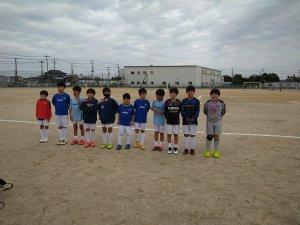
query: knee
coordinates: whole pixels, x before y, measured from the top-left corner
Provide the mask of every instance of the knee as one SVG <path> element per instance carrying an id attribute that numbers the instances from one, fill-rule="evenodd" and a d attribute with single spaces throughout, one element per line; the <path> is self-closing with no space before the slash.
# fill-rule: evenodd
<path id="1" fill-rule="evenodd" d="M 145 133 L 145 130 L 141 130 L 141 133 Z"/>
<path id="2" fill-rule="evenodd" d="M 214 140 L 219 141 L 220 137 L 219 135 L 214 135 Z"/>
<path id="3" fill-rule="evenodd" d="M 45 126 L 45 129 L 48 129 L 49 127 L 50 126 Z"/>
<path id="4" fill-rule="evenodd" d="M 195 135 L 190 135 L 190 137 L 195 137 Z"/>
<path id="5" fill-rule="evenodd" d="M 184 134 L 184 137 L 189 137 L 189 134 Z"/>
<path id="6" fill-rule="evenodd" d="M 207 135 L 207 140 L 212 141 L 213 137 L 213 135 Z"/>

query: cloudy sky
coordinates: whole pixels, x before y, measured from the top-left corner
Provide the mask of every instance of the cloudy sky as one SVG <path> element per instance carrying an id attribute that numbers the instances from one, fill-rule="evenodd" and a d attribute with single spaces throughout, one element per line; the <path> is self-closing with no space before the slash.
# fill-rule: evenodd
<path id="1" fill-rule="evenodd" d="M 47 54 L 58 59 L 73 60 L 77 62 L 88 62 L 93 59 L 98 63 L 95 67 L 96 74 L 104 69 L 104 65 L 145 65 L 194 64 L 223 70 L 223 74 L 230 73 L 230 68 L 234 67 L 234 72 L 249 73 L 259 73 L 263 67 L 266 72 L 277 72 L 283 75 L 297 74 L 300 67 L 300 0 L 294 0 L 201 0 L 159 0 L 96 0 L 44 1 L 32 0 L 6 1 L 0 0 L 0 53 L 4 53 L 38 57 Z M 40 65 L 37 61 L 33 61 L 19 65 L 19 70 L 40 71 Z M 12 59 L 8 56 L 1 57 L 0 71 L 13 70 L 13 64 L 4 64 Z M 75 72 L 85 72 L 89 70 L 89 65 L 79 64 L 74 66 Z M 70 70 L 69 61 L 58 61 L 56 66 L 61 69 Z"/>

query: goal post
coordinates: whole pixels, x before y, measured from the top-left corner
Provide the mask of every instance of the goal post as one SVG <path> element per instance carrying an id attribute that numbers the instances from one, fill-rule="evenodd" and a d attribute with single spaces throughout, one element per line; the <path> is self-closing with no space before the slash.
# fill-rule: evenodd
<path id="1" fill-rule="evenodd" d="M 250 89 L 261 89 L 261 82 L 244 82 L 243 85 L 243 90 Z"/>

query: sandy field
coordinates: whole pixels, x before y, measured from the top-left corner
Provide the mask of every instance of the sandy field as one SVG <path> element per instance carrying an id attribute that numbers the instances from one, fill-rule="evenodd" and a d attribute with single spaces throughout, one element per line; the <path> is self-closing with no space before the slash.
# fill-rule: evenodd
<path id="1" fill-rule="evenodd" d="M 133 149 L 119 153 L 115 150 L 116 144 L 112 150 L 100 150 L 101 132 L 97 127 L 96 148 L 85 149 L 84 147 L 67 145 L 57 146 L 57 130 L 54 125 L 50 126 L 50 142 L 43 144 L 39 144 L 39 129 L 35 121 L 35 103 L 39 96 L 40 88 L 0 88 L 0 177 L 14 183 L 14 189 L 6 192 L 0 191 L 0 200 L 7 204 L 0 212 L 0 225 L 51 224 L 103 224 L 154 225 L 158 224 L 171 225 L 206 224 L 227 225 L 244 224 L 271 225 L 300 224 L 300 90 L 287 90 L 271 92 L 267 90 L 252 90 L 248 91 L 221 89 L 221 98 L 226 102 L 227 112 L 223 120 L 223 133 L 220 143 L 221 158 L 217 159 L 211 158 L 204 158 L 203 153 L 205 149 L 205 119 L 202 111 L 199 121 L 196 156 L 182 156 L 184 136 L 180 135 L 179 155 L 168 155 L 165 150 L 161 152 L 152 152 L 153 142 L 153 131 L 146 131 L 146 150 Z M 137 89 L 113 89 L 112 95 L 120 102 L 123 93 L 129 91 L 135 100 L 138 96 Z M 209 99 L 209 89 L 198 89 L 195 96 L 201 96 L 201 110 L 205 101 Z M 149 89 L 147 99 L 153 101 L 155 89 Z M 55 88 L 47 88 L 50 100 L 56 92 Z M 185 98 L 185 89 L 180 89 L 179 99 Z M 148 128 L 152 128 L 152 115 L 150 111 Z M 101 97 L 101 89 L 97 88 L 96 99 Z M 69 130 L 69 141 L 72 136 L 72 126 Z M 71 88 L 67 88 L 67 92 L 72 96 Z M 115 128 L 115 144 L 117 130 Z"/>

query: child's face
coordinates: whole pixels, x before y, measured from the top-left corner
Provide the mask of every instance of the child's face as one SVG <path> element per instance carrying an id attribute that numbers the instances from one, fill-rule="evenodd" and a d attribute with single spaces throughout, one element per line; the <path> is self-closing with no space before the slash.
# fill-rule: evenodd
<path id="1" fill-rule="evenodd" d="M 215 93 L 212 93 L 211 96 L 212 101 L 213 100 L 217 100 L 219 97 L 219 95 Z"/>
<path id="2" fill-rule="evenodd" d="M 112 94 L 108 91 L 106 91 L 102 94 L 106 97 L 108 97 Z"/>
<path id="3" fill-rule="evenodd" d="M 80 92 L 76 91 L 73 91 L 74 96 L 76 97 L 80 95 Z"/>
<path id="4" fill-rule="evenodd" d="M 125 99 L 124 97 L 123 102 L 125 105 L 129 105 L 130 103 L 130 99 L 126 98 Z"/>
<path id="5" fill-rule="evenodd" d="M 58 86 L 57 88 L 59 93 L 64 93 L 65 87 L 61 86 Z"/>
<path id="6" fill-rule="evenodd" d="M 170 94 L 170 98 L 173 99 L 174 99 L 178 96 L 177 95 L 175 92 L 171 92 Z"/>
<path id="7" fill-rule="evenodd" d="M 41 96 L 40 94 L 40 99 L 46 99 L 47 97 L 47 96 L 42 94 Z"/>
<path id="8" fill-rule="evenodd" d="M 88 98 L 91 98 L 89 99 L 94 98 L 94 94 L 90 92 L 88 93 L 87 94 Z"/>
<path id="9" fill-rule="evenodd" d="M 188 91 L 187 94 L 188 98 L 193 98 L 194 97 L 194 93 L 196 92 L 192 91 Z"/>
<path id="10" fill-rule="evenodd" d="M 141 99 L 145 99 L 147 94 L 148 93 L 142 93 L 139 95 Z"/>
<path id="11" fill-rule="evenodd" d="M 163 100 L 163 96 L 159 95 L 156 95 L 156 99 L 159 101 Z"/>

